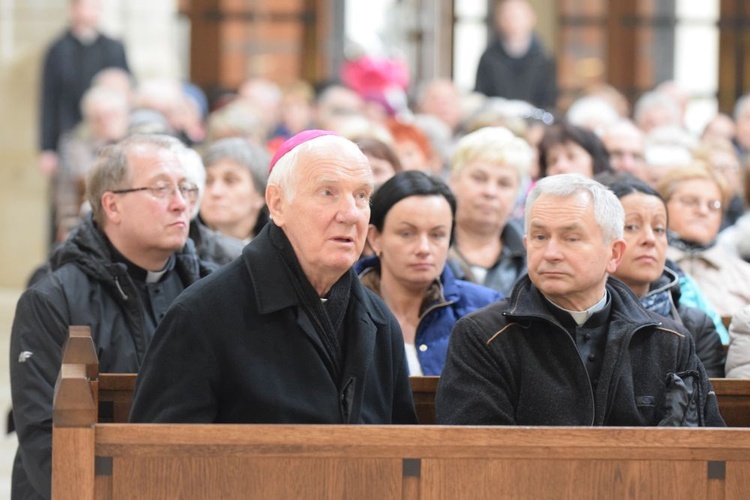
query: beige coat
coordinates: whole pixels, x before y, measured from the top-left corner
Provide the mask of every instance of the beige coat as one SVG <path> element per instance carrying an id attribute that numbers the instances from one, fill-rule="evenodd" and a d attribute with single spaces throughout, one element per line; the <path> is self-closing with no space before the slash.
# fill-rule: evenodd
<path id="1" fill-rule="evenodd" d="M 725 376 L 728 378 L 750 378 L 750 306 L 746 306 L 733 315 L 729 330 L 730 340 L 725 367 Z"/>
<path id="2" fill-rule="evenodd" d="M 667 257 L 677 263 L 683 271 L 693 278 L 716 311 L 723 316 L 730 316 L 750 303 L 750 264 L 735 256 L 727 253 L 720 245 L 715 245 L 707 250 L 688 252 L 669 246 L 667 252 Z"/>

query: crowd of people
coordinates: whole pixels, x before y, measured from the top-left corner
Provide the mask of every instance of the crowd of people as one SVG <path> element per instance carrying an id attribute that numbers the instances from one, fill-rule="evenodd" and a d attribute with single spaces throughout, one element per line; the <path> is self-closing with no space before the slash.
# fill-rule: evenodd
<path id="1" fill-rule="evenodd" d="M 697 138 L 685 129 L 682 95 L 673 82 L 660 85 L 637 100 L 631 116 L 624 97 L 611 88 L 592 89 L 552 122 L 535 107 L 554 107 L 554 90 L 540 86 L 526 102 L 488 90 L 510 85 L 491 81 L 493 70 L 516 71 L 524 58 L 534 60 L 528 81 L 538 83 L 551 68 L 541 54 L 524 1 L 505 1 L 515 31 L 489 48 L 478 71 L 476 92 L 464 92 L 447 78 L 426 82 L 402 105 L 339 81 L 316 87 L 304 80 L 282 85 L 255 77 L 213 101 L 192 84 L 164 79 L 135 82 L 125 64 L 102 66 L 80 97 L 81 120 L 60 131 L 54 145 L 46 135 L 39 166 L 54 179 L 54 247 L 18 303 L 11 339 L 11 385 L 19 445 L 12 486 L 19 495 L 49 497 L 52 397 L 68 325 L 91 325 L 102 372 L 139 372 L 131 418 L 133 422 L 417 423 L 407 376 L 441 375 L 436 404 L 438 423 L 450 424 L 723 426 L 708 378 L 750 374 L 750 211 L 750 96 L 739 98 L 733 116 L 718 114 Z"/>

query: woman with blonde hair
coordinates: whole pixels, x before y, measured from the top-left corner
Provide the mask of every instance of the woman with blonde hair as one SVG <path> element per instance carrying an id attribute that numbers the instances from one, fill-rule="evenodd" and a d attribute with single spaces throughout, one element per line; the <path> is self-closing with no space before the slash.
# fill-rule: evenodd
<path id="1" fill-rule="evenodd" d="M 704 162 L 696 161 L 687 167 L 673 170 L 662 177 L 657 189 L 667 202 L 669 218 L 669 247 L 667 255 L 686 273 L 694 279 L 713 307 L 723 316 L 729 316 L 750 303 L 750 264 L 728 253 L 716 243 L 724 211 L 730 196 L 729 187 L 724 177 Z"/>
<path id="2" fill-rule="evenodd" d="M 523 229 L 511 219 L 523 181 L 526 177 L 532 157 L 531 147 L 504 127 L 485 127 L 466 135 L 458 142 L 453 154 L 450 184 L 456 198 L 457 205 L 455 235 L 451 251 L 451 266 L 459 278 L 469 280 L 508 294 L 518 278 L 526 273 L 526 258 L 523 243 Z"/>

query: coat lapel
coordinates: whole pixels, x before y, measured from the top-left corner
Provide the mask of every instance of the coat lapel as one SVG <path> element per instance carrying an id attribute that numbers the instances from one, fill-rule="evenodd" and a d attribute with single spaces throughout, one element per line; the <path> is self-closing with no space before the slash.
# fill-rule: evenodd
<path id="1" fill-rule="evenodd" d="M 346 318 L 345 329 L 346 342 L 345 347 L 345 360 L 342 374 L 340 400 L 345 423 L 359 423 L 364 393 L 364 384 L 368 372 L 371 368 L 377 331 L 377 326 L 373 318 L 369 313 L 372 308 L 368 308 L 365 303 L 364 291 L 361 284 L 357 280 L 353 287 L 353 292 L 351 296 L 350 311 Z"/>

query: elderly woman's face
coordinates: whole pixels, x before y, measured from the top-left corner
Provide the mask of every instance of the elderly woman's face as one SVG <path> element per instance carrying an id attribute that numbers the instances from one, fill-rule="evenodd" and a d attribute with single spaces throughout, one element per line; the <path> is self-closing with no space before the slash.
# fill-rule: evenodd
<path id="1" fill-rule="evenodd" d="M 552 145 L 547 152 L 547 176 L 569 173 L 578 173 L 590 178 L 594 176 L 593 167 L 593 157 L 582 147 L 574 142 L 567 142 L 565 143 Z"/>
<path id="2" fill-rule="evenodd" d="M 498 232 L 502 231 L 515 204 L 520 182 L 517 171 L 512 166 L 484 161 L 474 161 L 468 163 L 457 173 L 451 178 L 451 186 L 457 201 L 456 224 L 466 229 L 481 232 Z"/>
<path id="3" fill-rule="evenodd" d="M 679 183 L 668 203 L 669 223 L 669 228 L 677 234 L 681 239 L 691 242 L 705 245 L 711 243 L 717 235 L 720 228 L 722 217 L 721 191 L 715 183 L 707 179 L 688 179 Z"/>
<path id="4" fill-rule="evenodd" d="M 390 279 L 400 284 L 405 288 L 415 290 L 421 293 L 436 279 L 441 275 L 447 259 L 453 218 L 449 203 L 443 196 L 433 195 L 429 196 L 412 196 L 405 198 L 394 204 L 385 217 L 382 234 L 374 226 L 370 226 L 369 241 L 381 261 L 381 276 L 385 279 Z"/>
<path id="5" fill-rule="evenodd" d="M 649 288 L 650 283 L 661 277 L 666 259 L 667 239 L 667 210 L 662 200 L 655 196 L 642 193 L 633 193 L 620 198 L 625 212 L 624 238 L 627 244 L 622 261 L 613 275 L 625 283 L 639 295 L 645 295 Z"/>
<path id="6" fill-rule="evenodd" d="M 264 203 L 263 195 L 256 190 L 249 171 L 245 167 L 230 159 L 222 159 L 207 167 L 206 188 L 200 211 L 202 219 L 209 227 L 222 233 L 240 239 L 245 239 L 250 237 L 260 211 Z"/>

